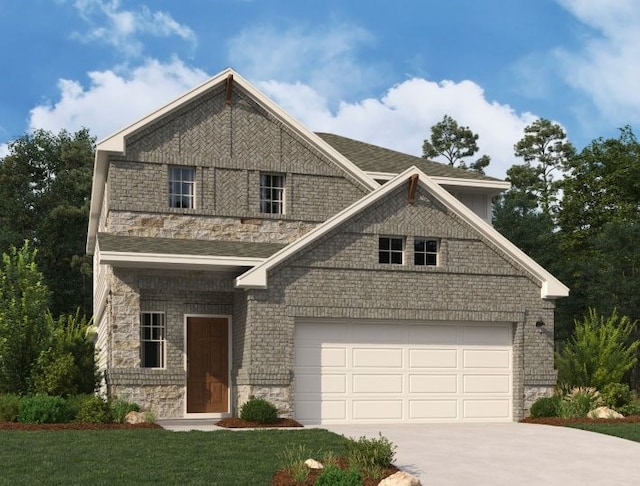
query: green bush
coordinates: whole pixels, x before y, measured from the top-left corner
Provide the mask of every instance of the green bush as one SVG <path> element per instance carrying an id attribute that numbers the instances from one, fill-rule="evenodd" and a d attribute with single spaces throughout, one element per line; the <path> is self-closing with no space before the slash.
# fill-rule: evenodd
<path id="1" fill-rule="evenodd" d="M 359 470 L 363 475 L 378 479 L 383 475 L 383 469 L 391 465 L 394 459 L 395 455 L 396 446 L 383 436 L 380 433 L 378 438 L 371 438 L 361 437 L 357 440 L 352 439 L 347 442 L 347 456 L 350 468 Z"/>
<path id="2" fill-rule="evenodd" d="M 353 469 L 346 471 L 341 469 L 334 465 L 328 465 L 318 477 L 315 482 L 315 486 L 361 486 L 363 483 L 360 475 L 358 471 Z"/>
<path id="3" fill-rule="evenodd" d="M 266 400 L 259 398 L 251 398 L 240 407 L 240 418 L 244 420 L 266 424 L 277 422 L 278 416 L 276 407 Z"/>
<path id="4" fill-rule="evenodd" d="M 13 422 L 17 421 L 19 411 L 20 399 L 18 395 L 14 394 L 5 394 L 0 396 L 0 422 Z"/>
<path id="5" fill-rule="evenodd" d="M 638 325 L 625 316 L 619 317 L 615 311 L 607 318 L 598 315 L 595 309 L 590 309 L 582 322 L 576 321 L 575 332 L 560 354 L 556 354 L 556 361 L 559 382 L 563 388 L 576 387 L 594 387 L 601 390 L 609 383 L 621 383 L 626 373 L 631 370 L 637 361 L 636 354 L 640 341 L 632 339 Z"/>
<path id="6" fill-rule="evenodd" d="M 35 395 L 31 396 L 23 397 L 20 402 L 18 421 L 22 423 L 62 423 L 67 421 L 67 412 L 65 400 L 61 397 L 44 395 Z"/>
<path id="7" fill-rule="evenodd" d="M 83 401 L 78 412 L 75 420 L 78 422 L 89 423 L 108 423 L 112 422 L 111 410 L 108 402 L 98 396 L 90 396 L 85 400 Z"/>
<path id="8" fill-rule="evenodd" d="M 636 397 L 634 393 L 627 384 L 619 383 L 610 383 L 603 388 L 601 393 L 604 404 L 608 407 L 617 411 L 621 408 L 633 403 Z"/>
<path id="9" fill-rule="evenodd" d="M 120 423 L 124 423 L 126 415 L 130 412 L 140 412 L 140 407 L 136 404 L 119 399 L 110 402 L 111 415 L 114 422 Z"/>
<path id="10" fill-rule="evenodd" d="M 71 422 L 76 421 L 77 416 L 79 412 L 85 401 L 91 399 L 94 395 L 84 394 L 77 395 L 73 395 L 65 398 L 66 405 L 66 409 L 67 421 Z"/>
<path id="11" fill-rule="evenodd" d="M 564 397 L 560 403 L 559 416 L 563 418 L 577 418 L 586 417 L 589 412 L 602 405 L 602 400 L 600 394 L 595 388 L 587 387 L 578 387 L 571 390 L 571 392 Z"/>
<path id="12" fill-rule="evenodd" d="M 558 417 L 560 413 L 560 407 L 561 397 L 556 395 L 549 397 L 542 397 L 536 400 L 532 405 L 530 409 L 530 416 L 534 418 L 549 417 Z"/>
<path id="13" fill-rule="evenodd" d="M 638 402 L 633 402 L 635 403 L 630 403 L 630 404 L 619 407 L 618 412 L 625 416 L 640 416 L 640 403 Z"/>

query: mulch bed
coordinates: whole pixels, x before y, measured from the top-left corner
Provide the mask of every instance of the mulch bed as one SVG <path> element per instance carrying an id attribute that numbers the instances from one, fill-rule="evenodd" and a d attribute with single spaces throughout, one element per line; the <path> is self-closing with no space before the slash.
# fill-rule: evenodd
<path id="1" fill-rule="evenodd" d="M 528 423 L 550 425 L 563 426 L 569 424 L 594 423 L 640 423 L 640 416 L 626 416 L 628 417 L 613 419 L 592 419 L 584 417 L 585 418 L 560 418 L 556 417 L 538 418 L 534 418 L 528 417 L 522 420 L 521 423 Z"/>
<path id="2" fill-rule="evenodd" d="M 163 428 L 155 423 L 125 424 L 116 423 L 104 424 L 80 423 L 39 424 L 22 423 L 14 422 L 0 422 L 0 430 L 34 431 L 45 430 L 112 430 L 151 429 Z"/>
<path id="3" fill-rule="evenodd" d="M 228 428 L 268 428 L 291 427 L 302 427 L 304 426 L 295 420 L 286 418 L 279 418 L 275 423 L 267 424 L 256 422 L 247 421 L 236 417 L 231 417 L 222 419 L 215 424 L 218 426 Z"/>
<path id="4" fill-rule="evenodd" d="M 305 482 L 301 483 L 296 483 L 289 473 L 285 470 L 280 470 L 273 475 L 272 486 L 313 486 L 317 478 L 322 472 L 322 470 L 311 470 Z M 367 477 L 363 479 L 363 486 L 377 486 L 381 479 L 376 479 Z M 399 470 L 394 466 L 390 466 L 389 468 L 385 469 L 382 478 L 388 477 Z M 348 464 L 346 458 L 337 458 L 337 465 L 344 470 L 348 469 Z"/>

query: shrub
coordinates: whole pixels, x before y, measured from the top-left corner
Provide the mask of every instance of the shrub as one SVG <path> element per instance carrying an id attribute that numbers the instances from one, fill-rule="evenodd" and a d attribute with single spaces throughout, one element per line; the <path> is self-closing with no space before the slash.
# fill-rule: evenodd
<path id="1" fill-rule="evenodd" d="M 601 393 L 604 404 L 608 407 L 618 411 L 622 407 L 632 404 L 636 398 L 634 393 L 627 384 L 617 383 L 610 383 L 603 388 Z"/>
<path id="2" fill-rule="evenodd" d="M 353 469 L 346 471 L 341 469 L 334 465 L 328 465 L 318 477 L 315 482 L 315 486 L 361 486 L 363 483 L 360 475 L 358 471 Z"/>
<path id="3" fill-rule="evenodd" d="M 98 396 L 90 396 L 85 400 L 83 401 L 81 405 L 75 420 L 78 422 L 89 423 L 108 423 L 112 422 L 112 417 L 110 407 L 108 402 Z"/>
<path id="4" fill-rule="evenodd" d="M 638 323 L 631 321 L 627 316 L 619 317 L 615 311 L 605 320 L 605 316 L 599 316 L 595 309 L 590 309 L 582 322 L 576 321 L 575 332 L 560 354 L 556 354 L 556 361 L 559 381 L 563 387 L 583 387 L 587 386 L 602 389 L 609 383 L 619 383 L 623 381 L 624 376 L 637 362 L 636 351 L 640 345 L 640 341 L 631 339 Z"/>
<path id="5" fill-rule="evenodd" d="M 67 421 L 67 412 L 65 400 L 61 397 L 44 395 L 36 395 L 23 397 L 20 402 L 18 421 L 22 423 L 61 423 Z"/>
<path id="6" fill-rule="evenodd" d="M 391 465 L 394 459 L 395 455 L 396 446 L 380 434 L 378 438 L 371 438 L 361 437 L 357 440 L 350 439 L 347 443 L 347 455 L 349 464 L 352 469 L 356 469 L 365 475 L 377 479 L 381 477 L 383 473 L 383 469 Z"/>
<path id="7" fill-rule="evenodd" d="M 557 395 L 549 397 L 542 397 L 536 400 L 532 405 L 530 409 L 530 416 L 534 418 L 549 417 L 558 417 L 560 413 L 560 407 L 561 397 Z"/>
<path id="8" fill-rule="evenodd" d="M 625 416 L 640 416 L 640 403 L 638 402 L 633 402 L 635 403 L 630 403 L 630 404 L 619 407 L 618 412 Z"/>
<path id="9" fill-rule="evenodd" d="M 266 400 L 259 398 L 251 398 L 240 407 L 240 418 L 244 420 L 266 424 L 274 423 L 278 420 L 278 415 L 276 407 Z"/>
<path id="10" fill-rule="evenodd" d="M 91 399 L 94 395 L 82 394 L 81 394 L 68 397 L 65 399 L 66 403 L 66 407 L 67 421 L 71 422 L 76 421 L 77 416 L 79 412 L 85 401 Z"/>
<path id="11" fill-rule="evenodd" d="M 563 418 L 575 418 L 586 417 L 589 412 L 602 404 L 602 400 L 600 394 L 595 388 L 587 387 L 579 387 L 571 390 L 571 392 L 565 396 L 560 403 L 559 412 L 559 416 Z"/>
<path id="12" fill-rule="evenodd" d="M 137 404 L 125 401 L 126 400 L 116 399 L 110 403 L 111 414 L 114 422 L 120 423 L 124 423 L 126 415 L 130 412 L 139 412 L 140 408 Z"/>
<path id="13" fill-rule="evenodd" d="M 17 421 L 19 411 L 20 399 L 18 395 L 12 394 L 6 394 L 4 395 L 0 395 L 0 422 L 13 422 Z"/>

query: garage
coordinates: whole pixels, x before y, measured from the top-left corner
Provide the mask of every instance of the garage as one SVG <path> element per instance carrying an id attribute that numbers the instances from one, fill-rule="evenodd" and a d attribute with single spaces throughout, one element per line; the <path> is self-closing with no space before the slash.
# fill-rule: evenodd
<path id="1" fill-rule="evenodd" d="M 303 424 L 374 423 L 477 422 L 511 421 L 513 404 L 512 325 L 505 323 L 380 322 L 352 320 L 298 320 L 295 329 L 295 416 Z"/>

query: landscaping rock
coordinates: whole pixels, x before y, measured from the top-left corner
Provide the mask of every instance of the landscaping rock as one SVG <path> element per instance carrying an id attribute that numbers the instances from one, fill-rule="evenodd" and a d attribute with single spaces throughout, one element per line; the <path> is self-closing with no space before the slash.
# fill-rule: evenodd
<path id="1" fill-rule="evenodd" d="M 130 424 L 136 424 L 145 423 L 146 421 L 145 414 L 144 412 L 140 412 L 130 411 L 125 417 L 125 423 Z"/>
<path id="2" fill-rule="evenodd" d="M 623 415 L 614 410 L 604 406 L 601 406 L 589 412 L 588 415 L 589 418 L 598 419 L 598 418 L 602 419 L 623 418 Z"/>
<path id="3" fill-rule="evenodd" d="M 311 469 L 323 469 L 324 467 L 321 463 L 315 460 L 310 458 L 305 461 L 305 465 Z"/>
<path id="4" fill-rule="evenodd" d="M 403 471 L 399 471 L 394 474 L 384 479 L 380 482 L 378 486 L 421 486 L 421 483 L 419 479 Z"/>

